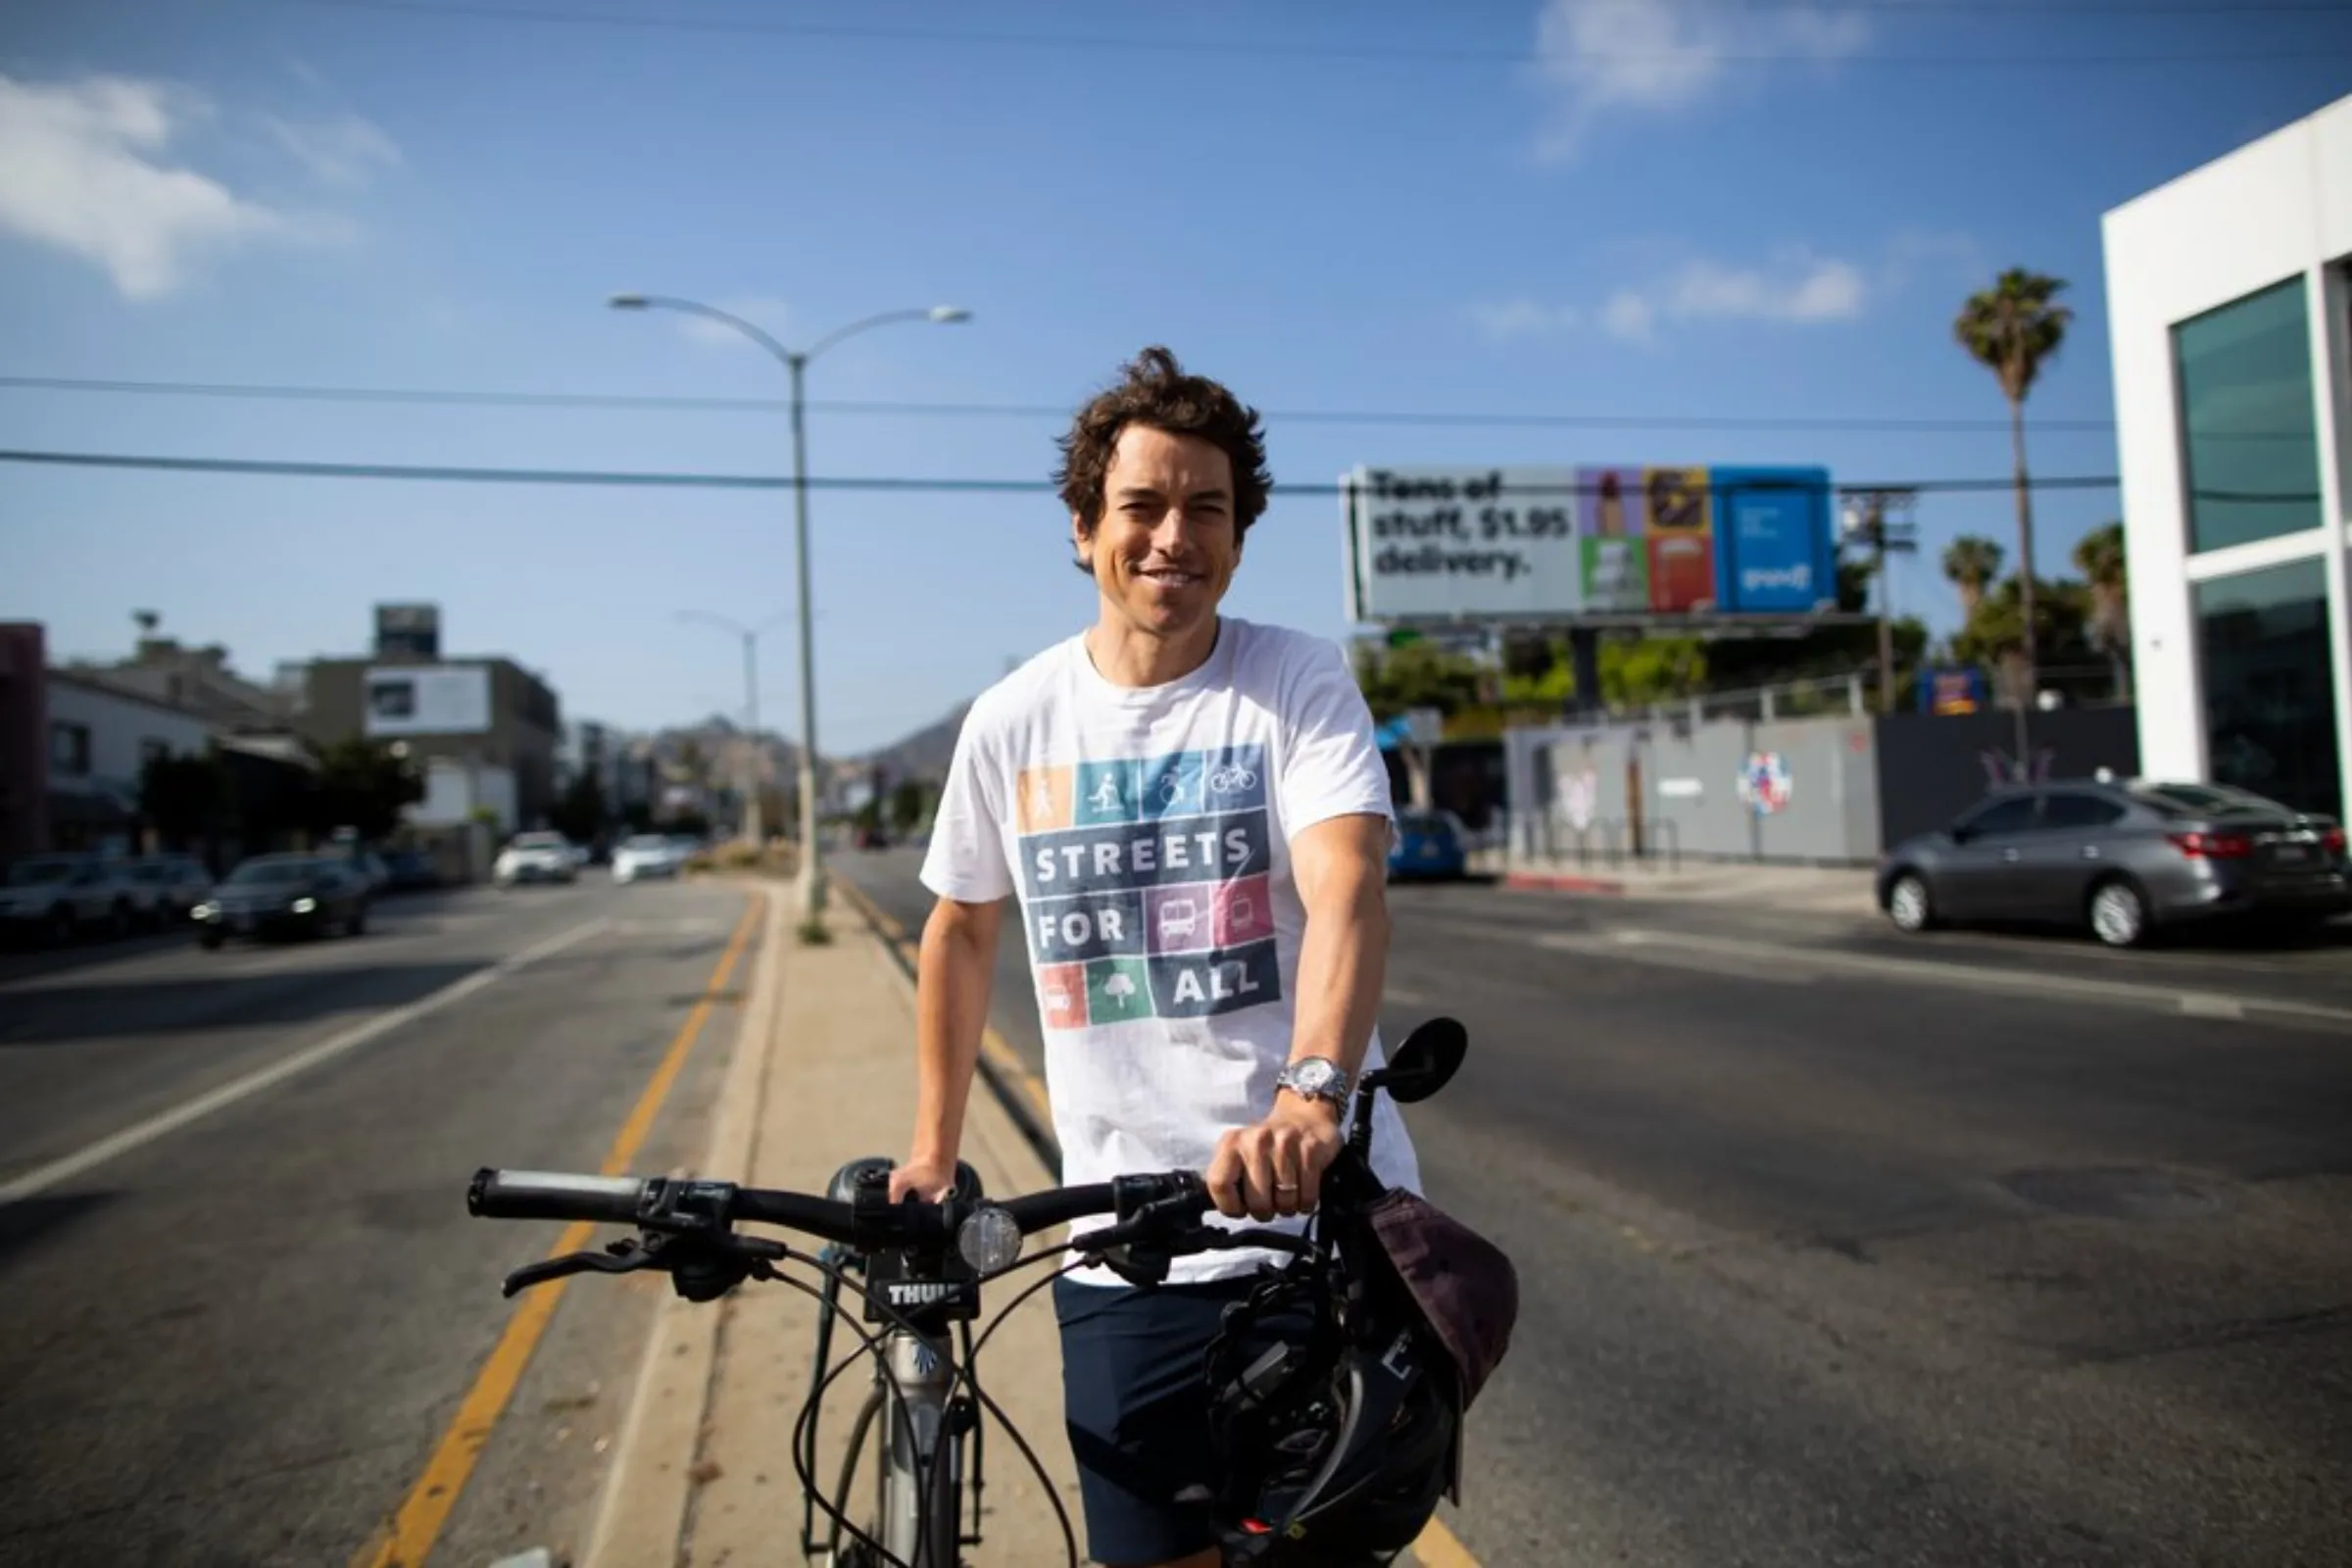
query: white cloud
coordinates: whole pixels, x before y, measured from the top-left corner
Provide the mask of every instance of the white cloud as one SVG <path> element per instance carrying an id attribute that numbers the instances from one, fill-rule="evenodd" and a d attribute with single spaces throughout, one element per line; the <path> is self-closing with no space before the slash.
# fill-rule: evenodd
<path id="1" fill-rule="evenodd" d="M 1648 341 L 1661 321 L 1744 320 L 1805 324 L 1852 319 L 1864 311 L 1871 293 L 1862 270 L 1846 261 L 1796 256 L 1770 270 L 1731 266 L 1708 260 L 1693 260 L 1651 286 L 1619 290 L 1600 317 L 1604 331 L 1630 341 Z"/>
<path id="2" fill-rule="evenodd" d="M 1770 267 L 1736 266 L 1706 259 L 1690 260 L 1649 284 L 1620 286 L 1593 312 L 1575 305 L 1549 305 L 1522 296 L 1501 304 L 1475 306 L 1471 315 L 1486 335 L 1498 340 L 1548 336 L 1591 324 L 1609 336 L 1636 343 L 1652 341 L 1663 324 L 1744 319 L 1796 325 L 1846 320 L 1861 315 L 1876 292 L 1862 268 L 1845 261 L 1793 250 L 1781 253 Z"/>
<path id="3" fill-rule="evenodd" d="M 1480 328 L 1489 337 L 1497 340 L 1546 336 L 1573 329 L 1580 324 L 1582 313 L 1572 306 L 1548 306 L 1523 296 L 1501 303 L 1473 306 L 1471 314 Z"/>
<path id="4" fill-rule="evenodd" d="M 1630 290 L 1621 290 L 1610 298 L 1601 315 L 1600 321 L 1603 329 L 1613 336 L 1632 341 L 1647 341 L 1654 333 L 1656 310 L 1642 294 Z"/>
<path id="5" fill-rule="evenodd" d="M 333 217 L 289 213 L 237 194 L 216 178 L 168 161 L 173 144 L 190 128 L 214 118 L 212 104 L 193 91 L 167 83 L 97 74 L 69 82 L 39 83 L 0 76 L 0 230 L 75 255 L 102 268 L 124 296 L 138 301 L 159 298 L 180 286 L 196 259 L 258 241 L 320 241 L 347 238 L 349 226 Z M 310 144 L 314 154 L 345 168 L 397 155 L 380 131 L 354 120 Z"/>
<path id="6" fill-rule="evenodd" d="M 305 123 L 269 116 L 262 117 L 262 122 L 276 142 L 320 179 L 335 185 L 358 184 L 376 169 L 398 167 L 402 161 L 399 149 L 379 127 L 357 116 L 347 114 L 328 121 Z"/>
<path id="7" fill-rule="evenodd" d="M 1710 92 L 1733 68 L 1760 58 L 1831 61 L 1854 55 L 1869 41 L 1867 19 L 1835 3 L 1754 6 L 1743 0 L 1547 0 L 1537 19 L 1537 74 L 1555 95 L 1556 104 L 1538 143 L 1538 156 L 1556 161 L 1574 156 L 1593 121 L 1612 111 L 1666 113 L 1692 105 Z"/>

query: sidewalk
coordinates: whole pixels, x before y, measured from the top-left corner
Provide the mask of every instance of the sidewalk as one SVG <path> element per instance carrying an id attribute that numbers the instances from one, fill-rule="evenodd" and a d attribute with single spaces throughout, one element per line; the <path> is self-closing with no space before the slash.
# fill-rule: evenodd
<path id="1" fill-rule="evenodd" d="M 786 1285 L 752 1282 L 718 1304 L 665 1300 L 615 1452 L 597 1530 L 581 1568 L 739 1568 L 798 1560 L 803 1494 L 793 1472 L 792 1430 L 810 1383 L 816 1302 Z M 810 948 L 794 941 L 787 898 L 769 899 L 760 963 L 703 1173 L 763 1186 L 821 1192 L 842 1162 L 863 1154 L 903 1155 L 913 1113 L 912 994 L 874 934 L 853 910 L 837 906 L 827 918 L 833 944 Z M 1024 1303 L 988 1345 L 978 1368 L 987 1389 L 1050 1470 L 1083 1546 L 1075 1483 L 1062 1429 L 1059 1349 L 1051 1304 L 1043 1293 Z M 1064 1561 L 1062 1538 L 1042 1485 L 993 1418 L 985 1431 L 983 1544 L 966 1553 L 972 1568 L 1036 1568 Z M 983 1085 L 972 1095 L 962 1152 L 992 1195 L 1049 1187 L 1052 1178 Z M 816 1472 L 831 1494 L 852 1420 L 869 1386 L 863 1363 L 841 1375 L 824 1400 Z M 872 1494 L 870 1455 L 852 1489 L 852 1518 L 861 1521 Z M 990 1291 L 979 1329 L 1017 1293 L 1018 1283 Z M 837 1325 L 833 1350 L 836 1364 L 856 1342 Z M 790 1275 L 815 1282 L 813 1272 L 795 1266 Z"/>
<path id="2" fill-rule="evenodd" d="M 1521 858 L 1511 862 L 1502 870 L 1502 885 L 1508 888 L 1641 899 L 1694 900 L 1804 911 L 1868 915 L 1876 912 L 1875 874 L 1871 868 L 1744 862 L 1685 861 L 1671 869 L 1654 861 L 1627 859 L 1613 866 L 1602 857 L 1589 860 Z"/>

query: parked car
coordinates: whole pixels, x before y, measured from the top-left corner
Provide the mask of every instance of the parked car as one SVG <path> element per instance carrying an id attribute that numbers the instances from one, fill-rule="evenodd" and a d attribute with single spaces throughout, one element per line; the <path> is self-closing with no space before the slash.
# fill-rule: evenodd
<path id="1" fill-rule="evenodd" d="M 430 857 L 417 850 L 395 850 L 384 858 L 386 878 L 382 892 L 421 891 L 438 887 L 441 883 L 440 874 Z"/>
<path id="2" fill-rule="evenodd" d="M 220 948 L 231 936 L 267 937 L 343 935 L 358 937 L 365 932 L 368 900 L 366 879 L 342 856 L 283 854 L 258 857 L 243 861 L 193 910 L 201 946 L 211 951 Z"/>
<path id="3" fill-rule="evenodd" d="M 2343 827 L 2332 817 L 2304 813 L 2245 791 L 2220 785 L 2133 780 L 2066 783 L 1999 791 L 1946 828 L 1907 840 L 1883 857 L 1877 878 L 1879 906 L 1904 931 L 1976 921 L 2044 922 L 2088 928 L 2109 946 L 2133 947 L 2161 928 L 2203 920 L 2262 918 L 2312 925 L 2352 909 L 2352 873 Z"/>
<path id="4" fill-rule="evenodd" d="M 195 906 L 204 901 L 213 884 L 213 877 L 193 856 L 169 854 L 147 857 L 129 862 L 126 868 L 130 884 L 134 915 L 138 920 L 158 926 L 172 925 L 187 918 Z"/>
<path id="5" fill-rule="evenodd" d="M 644 878 L 677 878 L 688 857 L 674 840 L 661 835 L 645 834 L 632 836 L 618 844 L 612 857 L 612 877 L 616 884 L 625 884 Z"/>
<path id="6" fill-rule="evenodd" d="M 534 831 L 515 834 L 494 862 L 493 879 L 499 887 L 510 887 L 521 882 L 551 881 L 568 884 L 576 880 L 578 868 L 569 843 L 560 832 Z"/>
<path id="7" fill-rule="evenodd" d="M 8 868 L 5 885 L 0 887 L 0 928 L 14 939 L 33 938 L 55 944 L 69 943 L 87 930 L 100 930 L 119 935 L 131 929 L 136 913 L 133 886 L 122 863 L 80 852 L 32 856 L 19 859 Z"/>
<path id="8" fill-rule="evenodd" d="M 1389 854 L 1388 874 L 1391 880 L 1418 878 L 1461 878 L 1467 869 L 1466 829 L 1450 812 L 1440 809 L 1409 809 L 1398 812 L 1396 835 Z"/>

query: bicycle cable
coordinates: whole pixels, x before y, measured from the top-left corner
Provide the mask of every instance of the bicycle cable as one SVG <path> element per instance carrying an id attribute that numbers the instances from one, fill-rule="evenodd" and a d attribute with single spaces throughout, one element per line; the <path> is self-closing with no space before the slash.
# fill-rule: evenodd
<path id="1" fill-rule="evenodd" d="M 1066 1563 L 1076 1568 L 1079 1561 L 1075 1533 L 1052 1476 L 1017 1426 L 984 1388 L 972 1363 L 999 1322 L 1059 1275 L 1054 1274 L 1027 1288 L 1001 1311 L 962 1360 L 947 1353 L 953 1375 L 944 1403 L 951 1403 L 958 1388 L 966 1388 L 983 1410 L 996 1418 L 1039 1481 L 1063 1536 Z M 796 1479 L 830 1524 L 875 1554 L 886 1568 L 914 1568 L 858 1526 L 824 1494 L 815 1477 L 814 1419 L 822 1397 L 834 1381 L 858 1361 L 847 1356 L 829 1372 L 823 1368 L 794 1424 L 793 1458 Z M 805 1264 L 876 1308 L 892 1328 L 925 1339 L 902 1313 L 863 1285 L 847 1279 L 843 1268 L 786 1245 L 779 1262 Z M 929 1540 L 936 1466 L 942 1456 L 936 1444 L 929 1463 L 917 1466 L 917 1539 Z M 843 1318 L 858 1341 L 860 1357 L 881 1355 L 881 1336 Z M 766 1276 L 792 1287 L 822 1305 L 824 1297 L 816 1287 L 778 1268 Z M 1047 1259 L 1067 1249 L 1066 1244 L 1031 1254 L 990 1278 Z M 884 1382 L 902 1419 L 906 1411 L 906 1397 L 885 1366 Z M 958 1506 L 956 1527 L 959 1538 L 963 1520 Z"/>

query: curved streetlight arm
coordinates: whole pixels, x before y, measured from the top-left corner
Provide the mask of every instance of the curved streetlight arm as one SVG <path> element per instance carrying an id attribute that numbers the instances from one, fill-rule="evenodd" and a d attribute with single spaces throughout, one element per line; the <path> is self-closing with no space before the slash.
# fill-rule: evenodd
<path id="1" fill-rule="evenodd" d="M 795 354 L 763 329 L 752 322 L 730 313 L 694 301 L 677 297 L 619 293 L 608 301 L 615 309 L 667 309 L 701 317 L 721 322 L 755 341 L 787 366 L 794 365 L 796 358 Z"/>
<path id="2" fill-rule="evenodd" d="M 963 319 L 963 314 L 945 307 L 924 309 L 904 309 L 885 312 L 849 323 L 827 334 L 798 357 L 805 364 L 843 340 L 864 330 L 890 323 L 918 320 L 948 322 Z"/>

